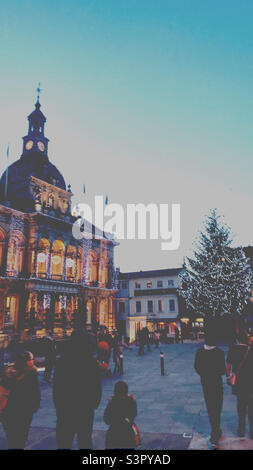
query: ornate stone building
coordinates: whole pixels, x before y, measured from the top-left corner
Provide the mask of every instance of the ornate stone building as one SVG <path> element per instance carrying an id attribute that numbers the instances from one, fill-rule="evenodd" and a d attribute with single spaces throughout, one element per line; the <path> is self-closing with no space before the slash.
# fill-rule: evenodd
<path id="1" fill-rule="evenodd" d="M 31 321 L 38 333 L 45 330 L 49 318 L 55 334 L 61 334 L 63 328 L 72 331 L 74 318 L 81 318 L 91 330 L 103 324 L 111 330 L 115 327 L 115 278 L 113 256 L 115 242 L 100 231 L 100 237 L 95 237 L 94 225 L 90 239 L 77 240 L 72 233 L 73 223 L 78 219 L 71 214 L 71 194 L 70 185 L 67 190 L 64 178 L 55 166 L 48 159 L 48 139 L 44 136 L 45 117 L 40 109 L 41 105 L 38 98 L 34 110 L 28 117 L 28 133 L 23 139 L 23 151 L 21 157 L 16 161 L 3 173 L 0 183 L 0 332 L 31 329 Z"/>

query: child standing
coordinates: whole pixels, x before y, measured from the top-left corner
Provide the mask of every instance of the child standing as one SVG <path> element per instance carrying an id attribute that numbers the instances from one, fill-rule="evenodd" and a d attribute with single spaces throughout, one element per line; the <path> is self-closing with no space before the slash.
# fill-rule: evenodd
<path id="1" fill-rule="evenodd" d="M 136 433 L 138 433 L 138 429 L 136 425 L 134 425 L 134 419 L 137 414 L 137 404 L 134 396 L 128 394 L 128 387 L 126 383 L 122 381 L 120 381 L 115 384 L 114 391 L 114 395 L 110 398 L 104 413 L 104 420 L 110 427 L 106 435 L 106 449 L 132 449 L 137 446 L 136 437 Z"/>

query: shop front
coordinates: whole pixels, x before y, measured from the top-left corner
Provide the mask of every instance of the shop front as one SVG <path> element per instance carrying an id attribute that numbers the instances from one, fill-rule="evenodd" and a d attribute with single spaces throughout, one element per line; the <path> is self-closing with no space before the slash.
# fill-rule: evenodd
<path id="1" fill-rule="evenodd" d="M 146 316 L 138 316 L 134 317 L 129 317 L 127 321 L 127 336 L 129 337 L 129 341 L 130 343 L 136 341 L 138 338 L 138 334 L 141 329 L 147 326 L 147 321 Z"/>

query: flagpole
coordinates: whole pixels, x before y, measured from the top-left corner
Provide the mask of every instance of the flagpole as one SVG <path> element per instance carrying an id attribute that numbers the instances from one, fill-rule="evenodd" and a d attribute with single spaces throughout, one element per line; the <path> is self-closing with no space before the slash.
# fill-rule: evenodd
<path id="1" fill-rule="evenodd" d="M 7 200 L 7 193 L 8 177 L 8 168 L 9 152 L 9 142 L 8 144 L 6 153 L 7 163 L 6 173 L 5 184 L 5 200 Z"/>

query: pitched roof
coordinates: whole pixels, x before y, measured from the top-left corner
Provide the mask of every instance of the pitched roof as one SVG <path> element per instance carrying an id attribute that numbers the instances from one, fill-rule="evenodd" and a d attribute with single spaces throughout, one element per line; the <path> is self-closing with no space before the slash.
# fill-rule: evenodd
<path id="1" fill-rule="evenodd" d="M 154 270 L 142 271 L 130 272 L 124 273 L 120 272 L 119 275 L 119 280 L 126 279 L 148 278 L 154 277 L 169 276 L 177 276 L 182 270 L 182 268 L 169 268 L 167 269 Z"/>

